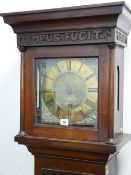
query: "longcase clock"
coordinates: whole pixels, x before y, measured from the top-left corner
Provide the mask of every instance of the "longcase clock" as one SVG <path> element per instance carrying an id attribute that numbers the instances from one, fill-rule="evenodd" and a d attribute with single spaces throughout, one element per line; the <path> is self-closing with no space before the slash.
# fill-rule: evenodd
<path id="1" fill-rule="evenodd" d="M 117 155 L 122 146 L 130 140 L 131 136 L 123 133 L 123 78 L 124 48 L 127 44 L 127 39 L 131 25 L 131 12 L 124 2 L 113 3 L 85 6 L 24 12 L 10 13 L 1 14 L 5 23 L 9 24 L 17 35 L 17 46 L 21 53 L 21 94 L 20 133 L 14 138 L 17 143 L 26 145 L 29 151 L 34 155 L 35 161 L 35 175 L 117 175 Z"/>

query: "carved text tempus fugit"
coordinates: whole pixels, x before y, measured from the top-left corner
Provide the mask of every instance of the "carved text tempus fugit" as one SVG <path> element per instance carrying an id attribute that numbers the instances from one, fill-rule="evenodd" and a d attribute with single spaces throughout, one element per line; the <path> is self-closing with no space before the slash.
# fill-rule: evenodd
<path id="1" fill-rule="evenodd" d="M 25 46 L 50 45 L 65 43 L 66 44 L 77 42 L 85 43 L 92 42 L 98 40 L 107 40 L 111 39 L 111 29 L 100 29 L 102 30 L 95 29 L 91 29 L 89 30 L 68 31 L 52 32 L 37 33 L 27 34 L 19 34 L 17 39 L 18 43 L 18 46 Z"/>

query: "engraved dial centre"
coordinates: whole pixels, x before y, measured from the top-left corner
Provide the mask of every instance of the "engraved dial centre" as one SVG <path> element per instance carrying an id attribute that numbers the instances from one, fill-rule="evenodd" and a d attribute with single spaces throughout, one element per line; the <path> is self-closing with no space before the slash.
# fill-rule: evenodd
<path id="1" fill-rule="evenodd" d="M 85 82 L 82 77 L 75 73 L 70 71 L 63 73 L 58 76 L 55 81 L 53 87 L 53 91 L 54 97 L 59 106 L 63 107 L 64 108 L 74 108 L 78 106 L 86 100 L 87 90 Z"/>

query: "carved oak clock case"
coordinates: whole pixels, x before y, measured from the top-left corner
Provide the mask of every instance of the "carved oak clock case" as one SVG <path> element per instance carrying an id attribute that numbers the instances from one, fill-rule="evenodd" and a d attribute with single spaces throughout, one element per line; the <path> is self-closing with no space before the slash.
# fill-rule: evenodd
<path id="1" fill-rule="evenodd" d="M 17 45 L 21 53 L 21 94 L 20 133 L 14 138 L 18 143 L 26 145 L 28 149 L 35 157 L 35 175 L 117 175 L 117 155 L 121 147 L 131 139 L 130 134 L 123 134 L 123 77 L 124 55 L 124 48 L 127 44 L 127 37 L 129 33 L 131 22 L 130 9 L 122 2 L 85 6 L 66 8 L 36 11 L 0 14 L 3 16 L 5 23 L 9 24 L 17 35 Z"/>

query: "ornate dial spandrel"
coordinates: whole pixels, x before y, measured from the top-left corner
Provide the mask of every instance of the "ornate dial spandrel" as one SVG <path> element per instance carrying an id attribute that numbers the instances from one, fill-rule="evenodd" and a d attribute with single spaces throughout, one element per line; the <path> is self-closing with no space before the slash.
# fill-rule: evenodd
<path id="1" fill-rule="evenodd" d="M 76 126 L 84 126 L 97 127 L 98 114 L 97 110 L 98 96 L 98 58 L 90 58 L 42 58 L 36 59 L 35 65 L 36 69 L 36 105 L 37 109 L 39 109 L 40 113 L 38 122 L 46 124 L 54 124 L 61 125 L 63 120 L 63 125 Z"/>

